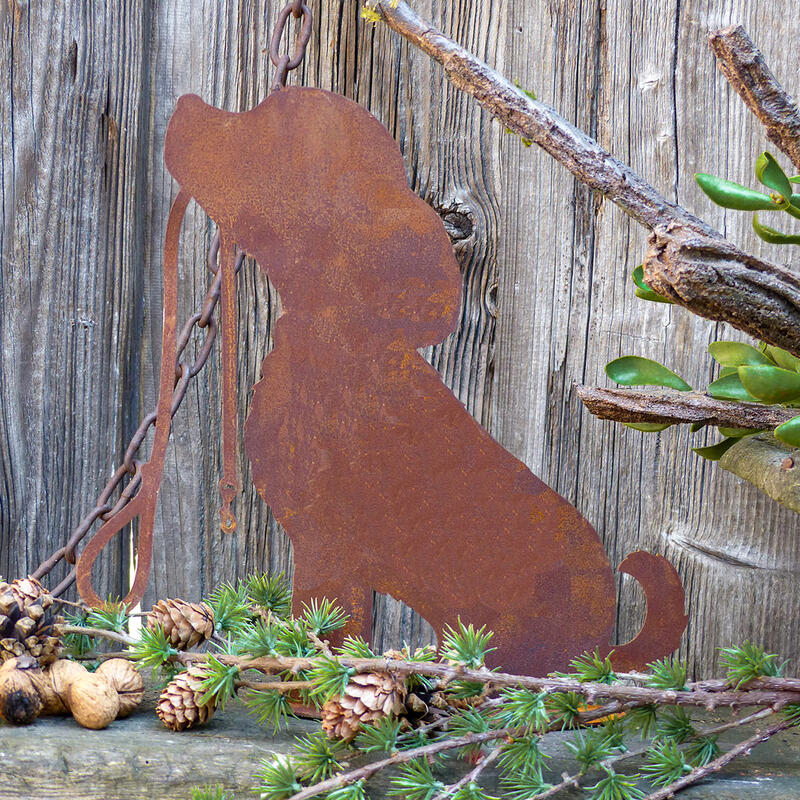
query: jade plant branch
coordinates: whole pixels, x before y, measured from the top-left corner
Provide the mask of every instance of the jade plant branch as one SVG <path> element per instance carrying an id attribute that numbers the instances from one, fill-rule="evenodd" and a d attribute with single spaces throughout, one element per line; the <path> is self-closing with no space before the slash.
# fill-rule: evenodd
<path id="1" fill-rule="evenodd" d="M 633 170 L 545 104 L 532 99 L 487 65 L 416 14 L 404 1 L 378 0 L 375 9 L 387 26 L 442 65 L 450 82 L 476 99 L 480 105 L 512 131 L 541 147 L 583 183 L 604 195 L 652 233 L 643 263 L 645 282 L 657 292 L 699 316 L 728 323 L 750 335 L 800 356 L 800 270 L 774 264 L 739 250 L 714 229 L 677 204 L 670 202 Z M 780 148 L 800 172 L 800 110 L 770 72 L 760 51 L 739 25 L 712 33 L 709 41 L 721 71 L 766 129 L 768 138 Z M 592 412 L 608 419 L 633 422 L 704 422 L 734 427 L 773 428 L 783 419 L 781 411 L 744 404 L 711 402 L 711 398 L 693 392 L 680 398 L 660 393 L 649 397 L 643 392 L 582 387 L 577 391 Z M 786 466 L 787 448 L 773 439 L 749 437 L 731 447 L 720 462 L 722 467 L 748 480 L 777 501 L 800 513 L 800 480 Z"/>

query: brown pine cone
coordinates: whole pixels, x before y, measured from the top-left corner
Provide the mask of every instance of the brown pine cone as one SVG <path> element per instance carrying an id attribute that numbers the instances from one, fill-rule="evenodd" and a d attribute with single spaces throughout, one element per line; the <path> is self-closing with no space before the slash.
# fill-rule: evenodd
<path id="1" fill-rule="evenodd" d="M 387 672 L 374 672 L 353 675 L 342 696 L 328 701 L 322 708 L 322 727 L 330 738 L 337 738 L 349 742 L 355 737 L 362 725 L 373 723 L 391 714 L 400 716 L 405 710 L 404 702 L 407 691 L 403 679 Z"/>
<path id="2" fill-rule="evenodd" d="M 169 639 L 170 645 L 178 649 L 185 650 L 194 647 L 210 638 L 214 632 L 214 618 L 212 609 L 205 603 L 192 603 L 179 599 L 167 599 L 158 602 L 152 608 L 148 615 L 148 627 L 152 628 L 158 624 L 162 627 Z"/>
<path id="3" fill-rule="evenodd" d="M 25 655 L 29 655 L 37 659 L 41 665 L 49 664 L 57 658 L 62 648 L 61 640 L 63 619 L 52 614 L 49 610 L 53 602 L 53 598 L 38 581 L 32 578 L 16 579 L 9 583 L 0 578 L 0 663 Z"/>
<path id="4" fill-rule="evenodd" d="M 157 715 L 169 730 L 180 731 L 203 724 L 213 717 L 216 705 L 213 701 L 204 705 L 199 701 L 204 694 L 202 683 L 208 674 L 202 665 L 192 665 L 186 671 L 176 676 L 163 690 L 156 708 Z"/>

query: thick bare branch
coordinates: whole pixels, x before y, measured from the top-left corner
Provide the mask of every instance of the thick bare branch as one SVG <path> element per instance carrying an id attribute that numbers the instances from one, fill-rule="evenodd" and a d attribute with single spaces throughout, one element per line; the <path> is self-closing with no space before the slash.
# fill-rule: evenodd
<path id="1" fill-rule="evenodd" d="M 540 146 L 582 182 L 606 196 L 638 222 L 654 231 L 645 263 L 645 280 L 657 291 L 700 316 L 729 323 L 751 335 L 800 355 L 800 281 L 790 269 L 747 255 L 730 244 L 718 232 L 681 207 L 667 200 L 648 182 L 548 106 L 529 97 L 473 55 L 422 19 L 402 0 L 393 9 L 389 0 L 379 0 L 377 9 L 388 26 L 441 64 L 452 83 L 472 96 L 507 128 Z"/>
<path id="2" fill-rule="evenodd" d="M 722 457 L 718 463 L 721 467 L 748 481 L 780 504 L 800 514 L 800 451 L 778 441 L 772 436 L 765 435 L 743 439 L 732 446 Z"/>
<path id="3" fill-rule="evenodd" d="M 690 423 L 701 422 L 709 425 L 758 430 L 773 429 L 800 413 L 800 408 L 793 409 L 782 406 L 766 406 L 759 404 L 718 400 L 703 392 L 684 392 L 672 389 L 641 390 L 631 389 L 604 388 L 576 385 L 576 392 L 589 411 L 599 418 L 629 423 Z"/>
<path id="4" fill-rule="evenodd" d="M 800 172 L 800 110 L 796 102 L 785 92 L 768 67 L 762 54 L 741 26 L 734 26 L 712 33 L 709 38 L 710 45 L 717 58 L 720 70 L 751 111 L 765 127 L 769 140 L 791 159 L 797 171 Z"/>

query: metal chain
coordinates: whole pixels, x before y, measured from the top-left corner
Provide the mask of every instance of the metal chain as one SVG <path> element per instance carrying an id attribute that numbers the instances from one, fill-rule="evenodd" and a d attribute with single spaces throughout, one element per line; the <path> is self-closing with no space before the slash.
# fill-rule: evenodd
<path id="1" fill-rule="evenodd" d="M 273 91 L 284 87 L 289 71 L 296 69 L 304 60 L 307 46 L 311 36 L 312 26 L 312 14 L 307 4 L 301 0 L 290 0 L 279 13 L 270 43 L 269 51 L 271 62 L 276 68 L 275 76 L 272 87 Z M 287 53 L 280 54 L 279 49 L 288 19 L 290 15 L 297 19 L 302 18 L 302 23 L 297 35 L 294 52 L 291 56 Z"/>
<path id="2" fill-rule="evenodd" d="M 175 361 L 175 383 L 171 406 L 171 419 L 175 415 L 185 397 L 191 380 L 200 372 L 210 356 L 217 333 L 217 325 L 214 314 L 220 295 L 221 277 L 218 271 L 218 258 L 220 238 L 218 230 L 212 240 L 207 260 L 208 268 L 215 277 L 200 307 L 187 321 L 178 337 Z M 144 418 L 128 445 L 122 464 L 114 473 L 99 496 L 95 507 L 86 515 L 72 534 L 66 545 L 55 552 L 37 568 L 32 577 L 40 579 L 49 573 L 63 557 L 71 566 L 77 562 L 76 548 L 98 518 L 105 521 L 119 513 L 135 495 L 141 483 L 141 472 L 142 462 L 135 458 L 150 428 L 156 424 L 157 412 L 152 412 Z M 190 341 L 195 327 L 206 332 L 199 354 L 191 364 L 184 363 L 181 359 Z M 74 572 L 52 592 L 56 596 L 66 589 L 74 580 Z M 112 504 L 111 497 L 127 476 L 131 476 L 116 503 Z M 238 251 L 234 271 L 239 272 L 245 257 L 244 252 Z"/>

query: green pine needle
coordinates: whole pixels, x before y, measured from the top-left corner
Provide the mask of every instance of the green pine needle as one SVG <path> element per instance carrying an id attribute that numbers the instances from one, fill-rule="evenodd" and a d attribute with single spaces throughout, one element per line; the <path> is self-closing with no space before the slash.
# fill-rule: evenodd
<path id="1" fill-rule="evenodd" d="M 349 615 L 339 606 L 334 605 L 336 601 L 325 598 L 318 600 L 314 597 L 309 603 L 303 605 L 303 621 L 312 632 L 318 636 L 323 636 L 344 626 L 349 619 Z"/>
<path id="2" fill-rule="evenodd" d="M 140 640 L 131 647 L 131 655 L 133 659 L 139 661 L 138 668 L 148 668 L 157 669 L 179 652 L 171 646 L 162 626 L 155 624 L 141 629 Z"/>
<path id="3" fill-rule="evenodd" d="M 256 790 L 259 794 L 262 800 L 285 800 L 303 789 L 303 787 L 299 781 L 294 767 L 287 756 L 277 756 L 273 761 L 263 760 L 256 775 L 259 785 Z"/>
<path id="4" fill-rule="evenodd" d="M 128 614 L 128 607 L 118 600 L 114 602 L 108 602 L 101 606 L 92 610 L 85 619 L 88 626 L 97 629 L 110 630 L 119 633 L 123 633 L 127 632 L 127 626 L 130 618 Z"/>
<path id="5" fill-rule="evenodd" d="M 647 760 L 641 769 L 655 786 L 666 786 L 676 781 L 692 771 L 693 767 L 687 762 L 684 754 L 674 741 L 656 743 L 647 753 Z"/>
<path id="6" fill-rule="evenodd" d="M 581 769 L 581 773 L 585 773 L 613 754 L 615 749 L 599 729 L 583 733 L 577 733 L 573 742 L 565 742 L 566 746 L 573 754 Z"/>
<path id="7" fill-rule="evenodd" d="M 244 701 L 249 713 L 256 716 L 258 723 L 269 727 L 274 732 L 278 731 L 283 726 L 287 725 L 290 717 L 294 718 L 288 698 L 282 692 L 266 690 L 262 691 L 253 691 L 248 694 Z"/>
<path id="8" fill-rule="evenodd" d="M 309 638 L 307 630 L 297 621 L 291 621 L 280 626 L 280 633 L 277 645 L 278 654 L 286 656 L 300 658 L 305 658 L 318 655 L 318 651 L 316 647 Z"/>
<path id="9" fill-rule="evenodd" d="M 362 727 L 355 741 L 356 747 L 365 753 L 376 752 L 383 752 L 392 753 L 398 750 L 398 740 L 400 736 L 400 724 L 397 720 L 390 717 L 385 717 L 376 723 Z"/>
<path id="10" fill-rule="evenodd" d="M 401 765 L 398 769 L 398 774 L 391 778 L 390 787 L 387 792 L 388 796 L 403 798 L 403 800 L 430 800 L 446 787 L 442 782 L 434 778 L 430 763 L 425 759 L 418 758 L 406 764 Z"/>
<path id="11" fill-rule="evenodd" d="M 786 663 L 778 664 L 779 655 L 766 653 L 763 648 L 746 640 L 742 645 L 728 648 L 721 648 L 721 664 L 727 668 L 726 680 L 737 689 L 749 681 L 762 676 L 775 677 L 780 675 Z"/>
<path id="12" fill-rule="evenodd" d="M 192 800 L 233 800 L 233 796 L 228 794 L 221 785 L 214 786 L 209 785 L 201 787 L 192 787 Z"/>
<path id="13" fill-rule="evenodd" d="M 640 800 L 645 797 L 645 793 L 636 787 L 636 776 L 628 776 L 616 773 L 608 767 L 602 766 L 607 775 L 592 787 L 585 787 L 590 793 L 590 800 Z"/>
<path id="14" fill-rule="evenodd" d="M 504 797 L 508 800 L 525 800 L 552 789 L 553 785 L 544 781 L 540 768 L 525 772 L 503 775 L 500 782 Z"/>
<path id="15" fill-rule="evenodd" d="M 625 722 L 624 718 L 612 717 L 605 722 L 599 730 L 600 730 L 607 741 L 609 747 L 620 752 L 626 752 L 628 749 L 624 741 L 625 727 Z"/>
<path id="16" fill-rule="evenodd" d="M 431 744 L 431 741 L 427 734 L 424 730 L 414 729 L 401 735 L 398 739 L 398 750 L 411 750 Z"/>
<path id="17" fill-rule="evenodd" d="M 490 719 L 479 711 L 471 709 L 452 716 L 448 723 L 448 732 L 457 738 L 471 734 L 484 733 L 492 730 L 492 723 Z M 466 758 L 476 758 L 485 746 L 481 743 L 474 743 L 458 750 L 459 757 Z"/>
<path id="18" fill-rule="evenodd" d="M 561 730 L 576 729 L 580 727 L 580 712 L 585 703 L 584 699 L 578 692 L 565 692 L 563 693 L 553 693 L 546 698 L 546 706 L 549 713 L 553 715 L 552 724 L 560 727 Z"/>
<path id="19" fill-rule="evenodd" d="M 502 752 L 497 764 L 504 774 L 519 772 L 541 772 L 543 758 L 548 757 L 541 753 L 539 746 L 539 736 L 520 736 L 503 745 Z"/>
<path id="20" fill-rule="evenodd" d="M 307 679 L 316 683 L 311 693 L 318 697 L 323 703 L 335 697 L 342 696 L 352 676 L 356 673 L 356 669 L 340 662 L 338 658 L 330 658 L 326 656 L 320 656 L 317 660 L 316 665 L 307 671 Z"/>
<path id="21" fill-rule="evenodd" d="M 331 792 L 327 796 L 327 800 L 367 800 L 366 794 L 364 788 L 364 779 L 342 787 Z"/>
<path id="22" fill-rule="evenodd" d="M 91 652 L 94 648 L 94 641 L 92 637 L 83 634 L 69 633 L 63 636 L 63 643 L 68 655 L 76 658 L 80 658 Z M 88 628 L 92 627 L 87 620 L 88 615 L 82 612 L 74 613 L 66 612 L 64 616 L 66 624 L 77 627 L 84 627 Z"/>
<path id="23" fill-rule="evenodd" d="M 235 634 L 242 630 L 251 621 L 252 615 L 246 585 L 240 582 L 237 588 L 228 583 L 223 583 L 205 600 L 213 610 L 216 629 L 224 633 Z"/>
<path id="24" fill-rule="evenodd" d="M 783 710 L 784 718 L 794 726 L 800 725 L 800 703 L 788 704 Z"/>
<path id="25" fill-rule="evenodd" d="M 653 704 L 649 704 L 630 710 L 626 715 L 626 721 L 628 726 L 632 729 L 638 731 L 642 739 L 650 738 L 655 732 L 658 720 L 658 707 Z"/>
<path id="26" fill-rule="evenodd" d="M 285 620 L 291 616 L 292 593 L 291 583 L 282 572 L 273 576 L 266 574 L 249 576 L 246 582 L 246 594 L 251 603 L 261 609 L 270 613 L 279 619 Z"/>
<path id="27" fill-rule="evenodd" d="M 441 652 L 442 658 L 472 669 L 478 669 L 483 666 L 486 655 L 496 649 L 488 647 L 488 643 L 493 636 L 493 632 L 487 631 L 485 625 L 476 631 L 472 624 L 465 626 L 459 617 L 457 624 L 457 629 L 447 626 L 443 633 Z"/>
<path id="28" fill-rule="evenodd" d="M 240 666 L 235 665 L 226 665 L 213 656 L 209 655 L 204 665 L 207 676 L 201 683 L 204 693 L 199 700 L 202 705 L 212 702 L 219 710 L 223 710 L 228 700 L 236 695 L 235 683 L 241 672 Z"/>
<path id="29" fill-rule="evenodd" d="M 535 693 L 527 689 L 506 689 L 501 693 L 502 703 L 496 717 L 503 727 L 515 729 L 520 729 L 529 734 L 534 732 L 543 733 L 548 729 L 550 722 L 545 702 L 546 693 Z"/>
<path id="30" fill-rule="evenodd" d="M 647 665 L 652 674 L 648 679 L 647 685 L 654 688 L 664 690 L 676 690 L 681 691 L 686 690 L 687 670 L 686 664 L 675 658 L 664 658 Z"/>
<path id="31" fill-rule="evenodd" d="M 345 658 L 377 658 L 376 654 L 372 651 L 362 636 L 346 636 L 341 646 L 336 649 L 337 654 Z"/>
<path id="32" fill-rule="evenodd" d="M 447 687 L 448 695 L 455 699 L 466 699 L 478 696 L 484 691 L 485 685 L 482 683 L 458 680 L 449 683 Z"/>
<path id="33" fill-rule="evenodd" d="M 684 754 L 693 767 L 700 767 L 705 765 L 719 756 L 721 751 L 718 745 L 716 736 L 700 737 L 690 742 L 684 750 Z"/>
<path id="34" fill-rule="evenodd" d="M 683 707 L 678 706 L 674 708 L 664 710 L 659 719 L 657 726 L 657 734 L 659 738 L 662 738 L 678 744 L 683 742 L 695 735 L 695 731 L 688 713 Z"/>
<path id="35" fill-rule="evenodd" d="M 281 632 L 278 625 L 259 619 L 246 625 L 238 630 L 234 640 L 234 648 L 237 654 L 254 658 L 265 657 L 275 657 L 279 655 L 278 644 Z"/>
<path id="36" fill-rule="evenodd" d="M 471 781 L 458 789 L 452 796 L 452 800 L 499 800 L 499 798 L 489 795 L 476 781 Z"/>
<path id="37" fill-rule="evenodd" d="M 610 654 L 604 658 L 600 656 L 599 649 L 596 649 L 592 652 L 587 652 L 569 662 L 574 673 L 555 673 L 567 677 L 573 678 L 582 682 L 591 682 L 611 684 L 618 680 L 610 660 Z"/>
<path id="38" fill-rule="evenodd" d="M 343 753 L 346 747 L 342 741 L 329 738 L 324 732 L 320 731 L 301 737 L 296 737 L 294 755 L 298 775 L 305 781 L 312 785 L 327 779 L 343 768 L 338 759 Z"/>

